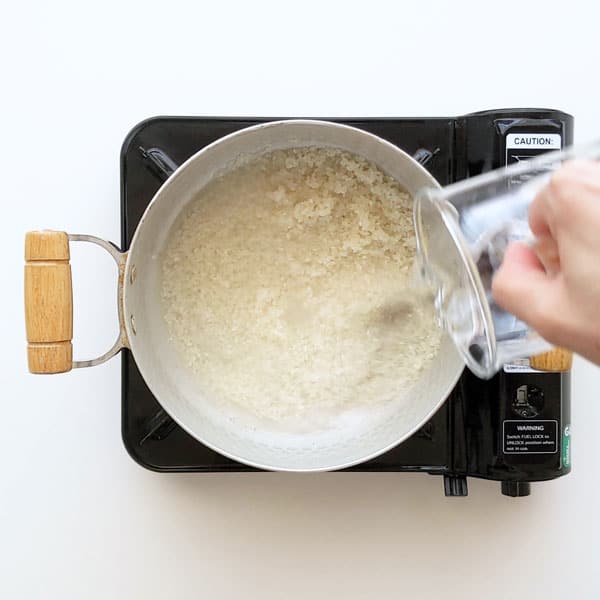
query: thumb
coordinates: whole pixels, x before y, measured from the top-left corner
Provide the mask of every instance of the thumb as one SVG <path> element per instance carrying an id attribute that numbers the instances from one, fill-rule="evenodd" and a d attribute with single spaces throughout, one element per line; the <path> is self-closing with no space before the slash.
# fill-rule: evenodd
<path id="1" fill-rule="evenodd" d="M 520 319 L 537 329 L 536 325 L 543 317 L 540 310 L 542 306 L 547 305 L 554 289 L 553 280 L 547 273 L 535 252 L 525 244 L 516 242 L 509 245 L 504 256 L 503 261 L 492 282 L 492 293 L 497 304 Z"/>

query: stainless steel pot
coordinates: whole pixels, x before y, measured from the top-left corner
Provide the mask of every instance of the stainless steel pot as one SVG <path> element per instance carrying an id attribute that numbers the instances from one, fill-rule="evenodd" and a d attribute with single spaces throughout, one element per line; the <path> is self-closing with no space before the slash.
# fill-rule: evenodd
<path id="1" fill-rule="evenodd" d="M 178 424 L 202 443 L 235 460 L 264 469 L 292 471 L 314 471 L 340 469 L 375 457 L 406 439 L 424 424 L 446 399 L 464 368 L 451 340 L 445 337 L 436 357 L 421 375 L 411 394 L 401 402 L 372 409 L 360 419 L 347 419 L 328 430 L 308 433 L 289 433 L 266 425 L 246 422 L 239 415 L 227 414 L 202 393 L 169 339 L 159 300 L 159 256 L 175 220 L 184 208 L 211 179 L 226 170 L 242 155 L 260 154 L 270 150 L 311 146 L 338 148 L 364 157 L 392 176 L 413 196 L 423 186 L 438 186 L 437 182 L 412 157 L 379 137 L 351 127 L 324 121 L 296 120 L 272 122 L 248 128 L 225 137 L 198 152 L 173 173 L 155 195 L 141 219 L 128 252 L 122 253 L 109 243 L 91 236 L 71 235 L 61 232 L 32 232 L 27 235 L 25 289 L 29 366 L 32 372 L 44 373 L 63 372 L 73 368 L 96 365 L 110 358 L 123 348 L 129 348 L 148 386 L 165 409 Z M 86 241 L 98 244 L 110 252 L 119 267 L 119 305 L 120 334 L 112 349 L 97 359 L 86 361 L 71 361 L 72 302 L 69 260 L 69 241 Z"/>

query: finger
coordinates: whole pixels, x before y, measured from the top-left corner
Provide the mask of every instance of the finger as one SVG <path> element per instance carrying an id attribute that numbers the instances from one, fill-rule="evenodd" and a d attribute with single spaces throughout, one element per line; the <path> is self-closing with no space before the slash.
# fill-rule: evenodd
<path id="1" fill-rule="evenodd" d="M 508 246 L 503 261 L 492 282 L 492 292 L 495 300 L 501 307 L 536 329 L 538 324 L 544 319 L 542 306 L 548 304 L 554 293 L 553 279 L 546 273 L 544 266 L 535 252 L 525 244 L 519 243 L 513 243 Z M 538 302 L 542 299 L 543 303 Z"/>
<path id="2" fill-rule="evenodd" d="M 594 161 L 586 160 L 575 160 L 567 162 L 553 173 L 549 183 L 540 190 L 529 207 L 529 225 L 532 232 L 537 238 L 549 235 L 557 239 L 559 231 L 569 228 L 576 230 L 580 228 L 581 224 L 577 218 L 578 212 L 575 207 L 582 205 L 582 198 L 590 196 L 596 198 L 600 192 L 599 178 L 600 174 L 600 164 Z"/>
<path id="3" fill-rule="evenodd" d="M 560 258 L 558 245 L 555 239 L 550 235 L 537 236 L 533 246 L 533 250 L 542 264 L 547 274 L 553 275 L 559 272 L 561 267 L 560 262 Z"/>
<path id="4" fill-rule="evenodd" d="M 586 159 L 573 159 L 564 163 L 561 168 L 563 172 L 566 172 L 572 175 L 580 182 L 586 185 L 588 184 L 597 189 L 598 183 L 598 176 L 600 172 L 600 164 L 596 160 Z"/>
<path id="5" fill-rule="evenodd" d="M 532 232 L 535 237 L 553 237 L 553 229 L 550 224 L 552 200 L 552 189 L 548 184 L 536 195 L 529 208 L 529 226 Z"/>

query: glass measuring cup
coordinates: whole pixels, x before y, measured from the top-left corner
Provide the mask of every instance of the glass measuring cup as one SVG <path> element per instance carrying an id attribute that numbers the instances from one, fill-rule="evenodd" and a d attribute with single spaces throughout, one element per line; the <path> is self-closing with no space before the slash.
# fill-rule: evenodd
<path id="1" fill-rule="evenodd" d="M 491 292 L 492 278 L 502 262 L 506 248 L 511 241 L 521 241 L 532 245 L 535 241 L 528 224 L 528 209 L 536 194 L 549 180 L 552 174 L 564 161 L 576 158 L 600 158 L 600 141 L 595 143 L 562 151 L 546 153 L 535 158 L 477 176 L 439 189 L 429 188 L 422 190 L 415 199 L 414 219 L 417 242 L 417 269 L 420 280 L 432 291 L 440 325 L 448 331 L 468 368 L 480 378 L 490 378 L 505 364 L 517 358 L 528 357 L 548 350 L 552 347 L 537 332 L 496 304 Z"/>

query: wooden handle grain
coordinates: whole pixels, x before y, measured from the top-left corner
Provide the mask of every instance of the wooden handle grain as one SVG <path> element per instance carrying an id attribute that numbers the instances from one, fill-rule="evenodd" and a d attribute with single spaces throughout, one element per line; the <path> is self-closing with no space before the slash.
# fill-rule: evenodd
<path id="1" fill-rule="evenodd" d="M 27 232 L 25 240 L 25 315 L 28 346 L 28 364 L 30 372 L 49 374 L 69 371 L 72 367 L 72 346 L 73 310 L 71 271 L 70 265 L 69 240 L 66 233 L 55 231 Z"/>
<path id="2" fill-rule="evenodd" d="M 530 366 L 534 369 L 545 371 L 564 372 L 572 369 L 573 356 L 572 352 L 561 348 L 554 348 L 553 350 L 530 358 Z"/>

